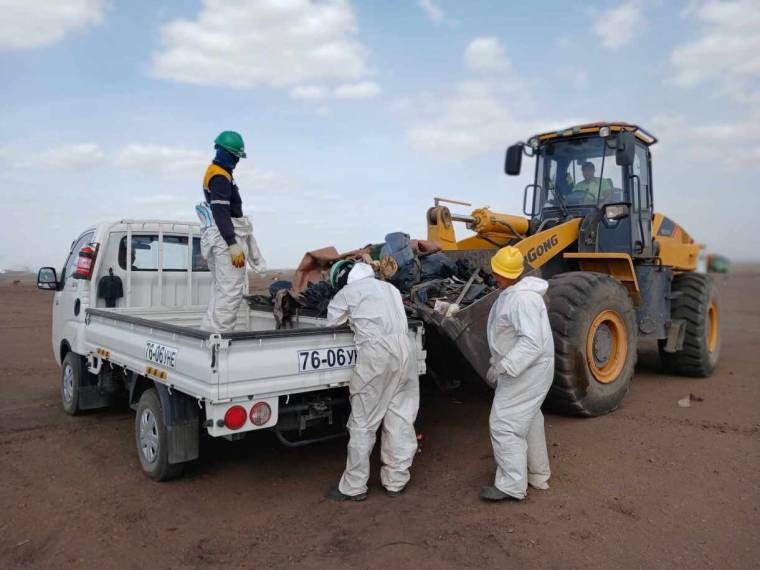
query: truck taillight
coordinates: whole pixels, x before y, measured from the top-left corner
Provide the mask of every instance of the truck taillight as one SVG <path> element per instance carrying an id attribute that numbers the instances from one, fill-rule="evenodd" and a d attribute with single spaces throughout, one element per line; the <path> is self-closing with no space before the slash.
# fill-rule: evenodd
<path id="1" fill-rule="evenodd" d="M 236 405 L 229 408 L 225 414 L 224 421 L 226 427 L 231 430 L 238 430 L 244 425 L 247 418 L 246 410 L 242 406 Z"/>
<path id="2" fill-rule="evenodd" d="M 74 278 L 87 280 L 91 279 L 95 261 L 98 249 L 97 245 L 89 244 L 79 250 L 77 261 L 73 275 Z"/>
<path id="3" fill-rule="evenodd" d="M 270 420 L 271 416 L 271 409 L 269 405 L 265 402 L 258 402 L 251 408 L 250 415 L 250 419 L 253 424 L 257 426 L 261 426 L 266 424 Z"/>

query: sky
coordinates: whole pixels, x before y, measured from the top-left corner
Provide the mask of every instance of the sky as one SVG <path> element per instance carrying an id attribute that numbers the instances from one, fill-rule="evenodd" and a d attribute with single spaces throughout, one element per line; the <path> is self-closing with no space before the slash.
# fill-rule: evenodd
<path id="1" fill-rule="evenodd" d="M 86 227 L 100 221 L 134 218 L 194 220 L 194 205 L 202 199 L 202 176 L 213 154 L 213 138 L 224 129 L 242 133 L 248 154 L 235 171 L 244 204 L 269 267 L 294 267 L 306 251 L 329 245 L 345 250 L 382 241 L 386 233 L 400 231 L 425 238 L 425 213 L 436 195 L 473 204 L 451 208 L 461 214 L 486 205 L 497 211 L 520 214 L 527 175 L 506 178 L 503 169 L 505 147 L 539 132 L 591 121 L 625 121 L 639 124 L 660 139 L 653 149 L 654 207 L 677 221 L 710 251 L 738 260 L 760 259 L 756 229 L 760 209 L 760 0 L 672 0 L 502 2 L 439 0 L 340 1 L 336 0 L 154 0 L 146 3 L 111 0 L 0 0 L 0 165 L 4 179 L 0 189 L 4 218 L 0 228 L 0 270 L 62 265 L 72 240 Z"/>

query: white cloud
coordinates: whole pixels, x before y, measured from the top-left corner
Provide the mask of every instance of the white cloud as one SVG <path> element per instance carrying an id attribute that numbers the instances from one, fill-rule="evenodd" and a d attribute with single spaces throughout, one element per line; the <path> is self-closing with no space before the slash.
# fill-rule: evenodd
<path id="1" fill-rule="evenodd" d="M 755 126 L 760 120 L 760 113 L 753 112 L 742 120 L 707 123 L 698 123 L 683 116 L 657 116 L 652 119 L 652 128 L 662 142 L 655 147 L 657 152 L 671 154 L 679 153 L 678 162 L 701 161 L 714 169 L 715 167 L 730 170 L 738 164 L 748 165 L 754 170 L 759 170 L 757 159 L 760 154 L 760 134 Z"/>
<path id="2" fill-rule="evenodd" d="M 35 48 L 52 44 L 58 41 L 71 31 L 81 30 L 102 22 L 104 9 L 106 4 L 106 0 L 56 0 L 52 1 L 16 0 L 1 0 L 0 5 L 0 51 Z"/>
<path id="3" fill-rule="evenodd" d="M 375 82 L 367 81 L 351 84 L 345 84 L 337 86 L 334 91 L 334 96 L 339 99 L 368 99 L 373 98 L 380 94 L 380 88 Z"/>
<path id="4" fill-rule="evenodd" d="M 594 18 L 593 29 L 601 40 L 604 47 L 610 49 L 617 49 L 629 43 L 635 36 L 640 29 L 643 22 L 640 5 L 636 2 L 627 2 L 617 7 L 606 10 L 600 13 Z"/>
<path id="5" fill-rule="evenodd" d="M 424 10 L 428 18 L 435 23 L 439 23 L 443 21 L 445 16 L 442 10 L 436 4 L 433 0 L 419 0 L 418 3 L 420 7 Z"/>
<path id="6" fill-rule="evenodd" d="M 193 84 L 245 88 L 264 86 L 278 88 L 311 85 L 315 83 L 358 81 L 368 77 L 367 50 L 358 39 L 354 11 L 349 3 L 338 0 L 313 1 L 309 0 L 263 0 L 255 2 L 244 0 L 203 0 L 202 9 L 195 20 L 177 19 L 162 27 L 162 49 L 153 55 L 152 70 L 157 77 Z M 294 92 L 302 95 L 304 90 Z"/>
<path id="7" fill-rule="evenodd" d="M 474 71 L 491 72 L 503 72 L 511 69 L 511 63 L 505 53 L 502 45 L 498 38 L 494 37 L 480 37 L 472 40 L 467 47 L 465 53 L 465 62 L 468 68 Z"/>
<path id="8" fill-rule="evenodd" d="M 139 171 L 148 174 L 158 174 L 162 176 L 182 176 L 189 172 L 196 172 L 202 169 L 210 158 L 210 153 L 185 148 L 146 144 L 130 144 L 117 152 L 114 158 L 116 165 L 124 168 Z"/>
<path id="9" fill-rule="evenodd" d="M 753 95 L 746 96 L 747 83 L 760 79 L 760 3 L 756 0 L 740 0 L 732 2 L 720 2 L 710 1 L 698 4 L 686 14 L 702 24 L 701 33 L 696 39 L 676 47 L 669 58 L 675 70 L 674 83 L 684 86 L 693 86 L 706 81 L 717 80 L 724 86 L 729 93 L 733 92 L 739 98 L 745 97 L 760 103 L 760 89 L 755 85 Z"/>
<path id="10" fill-rule="evenodd" d="M 26 169 L 30 168 L 55 170 L 76 169 L 91 167 L 100 164 L 106 159 L 106 155 L 98 145 L 90 143 L 81 143 L 79 144 L 67 144 L 41 151 L 33 156 L 23 149 L 5 146 L 0 148 L 0 161 L 7 169 Z"/>
<path id="11" fill-rule="evenodd" d="M 406 131 L 407 142 L 413 148 L 431 155 L 449 160 L 464 159 L 501 149 L 518 140 L 522 140 L 548 126 L 545 119 L 535 120 L 531 117 L 533 93 L 530 87 L 512 68 L 503 46 L 496 37 L 475 38 L 465 49 L 465 61 L 467 69 L 477 74 L 455 83 L 448 92 L 432 94 L 414 99 L 395 100 L 391 107 L 394 112 L 411 117 L 411 124 Z M 572 121 L 563 120 L 555 123 L 550 118 L 548 125 L 555 128 Z"/>
<path id="12" fill-rule="evenodd" d="M 322 100 L 328 95 L 326 88 L 322 86 L 303 86 L 299 85 L 291 89 L 289 92 L 290 97 L 294 99 L 305 100 Z"/>

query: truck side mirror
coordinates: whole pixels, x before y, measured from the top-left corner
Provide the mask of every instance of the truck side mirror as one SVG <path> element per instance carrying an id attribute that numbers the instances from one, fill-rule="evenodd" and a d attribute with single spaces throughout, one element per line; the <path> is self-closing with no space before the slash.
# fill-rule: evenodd
<path id="1" fill-rule="evenodd" d="M 521 166 L 523 151 L 523 144 L 519 143 L 508 147 L 505 162 L 505 171 L 507 175 L 519 175 L 521 170 Z"/>
<path id="2" fill-rule="evenodd" d="M 635 137 L 633 133 L 626 131 L 621 131 L 618 135 L 616 149 L 616 164 L 619 166 L 630 166 L 633 164 L 635 151 Z"/>
<path id="3" fill-rule="evenodd" d="M 43 267 L 38 271 L 37 282 L 38 288 L 44 290 L 57 290 L 59 285 L 56 270 L 52 267 Z"/>

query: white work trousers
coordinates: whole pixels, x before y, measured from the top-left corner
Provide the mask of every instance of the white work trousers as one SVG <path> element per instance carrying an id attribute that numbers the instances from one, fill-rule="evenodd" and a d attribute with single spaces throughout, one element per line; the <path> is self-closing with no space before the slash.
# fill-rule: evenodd
<path id="1" fill-rule="evenodd" d="M 349 385 L 351 406 L 351 413 L 347 423 L 349 438 L 346 467 L 339 484 L 339 490 L 344 494 L 352 496 L 366 492 L 370 471 L 370 456 L 376 440 L 376 432 L 382 423 L 381 452 L 381 483 L 387 490 L 398 491 L 404 488 L 410 479 L 409 471 L 418 447 L 414 425 L 419 405 L 419 387 L 416 361 L 408 337 L 404 334 L 393 338 L 385 338 L 380 342 L 363 342 L 358 347 L 358 362 Z"/>
<path id="2" fill-rule="evenodd" d="M 204 231 L 201 237 L 201 252 L 207 262 L 212 278 L 212 287 L 207 312 L 201 324 L 202 329 L 219 333 L 233 331 L 242 299 L 247 289 L 247 276 L 246 267 L 237 268 L 232 265 L 227 243 L 222 238 L 216 226 L 212 225 Z M 247 262 L 251 262 L 251 250 L 255 248 L 253 255 L 260 258 L 260 254 L 253 238 L 250 222 L 244 218 L 232 218 L 235 229 L 236 241 L 245 253 Z"/>
<path id="3" fill-rule="evenodd" d="M 492 444 L 497 465 L 494 485 L 501 491 L 517 499 L 522 499 L 526 497 L 528 483 L 537 488 L 546 488 L 550 475 L 550 469 L 544 429 L 544 419 L 540 408 L 552 383 L 554 367 L 554 358 L 542 358 L 531 366 L 517 378 L 502 375 L 498 380 L 489 420 Z"/>

